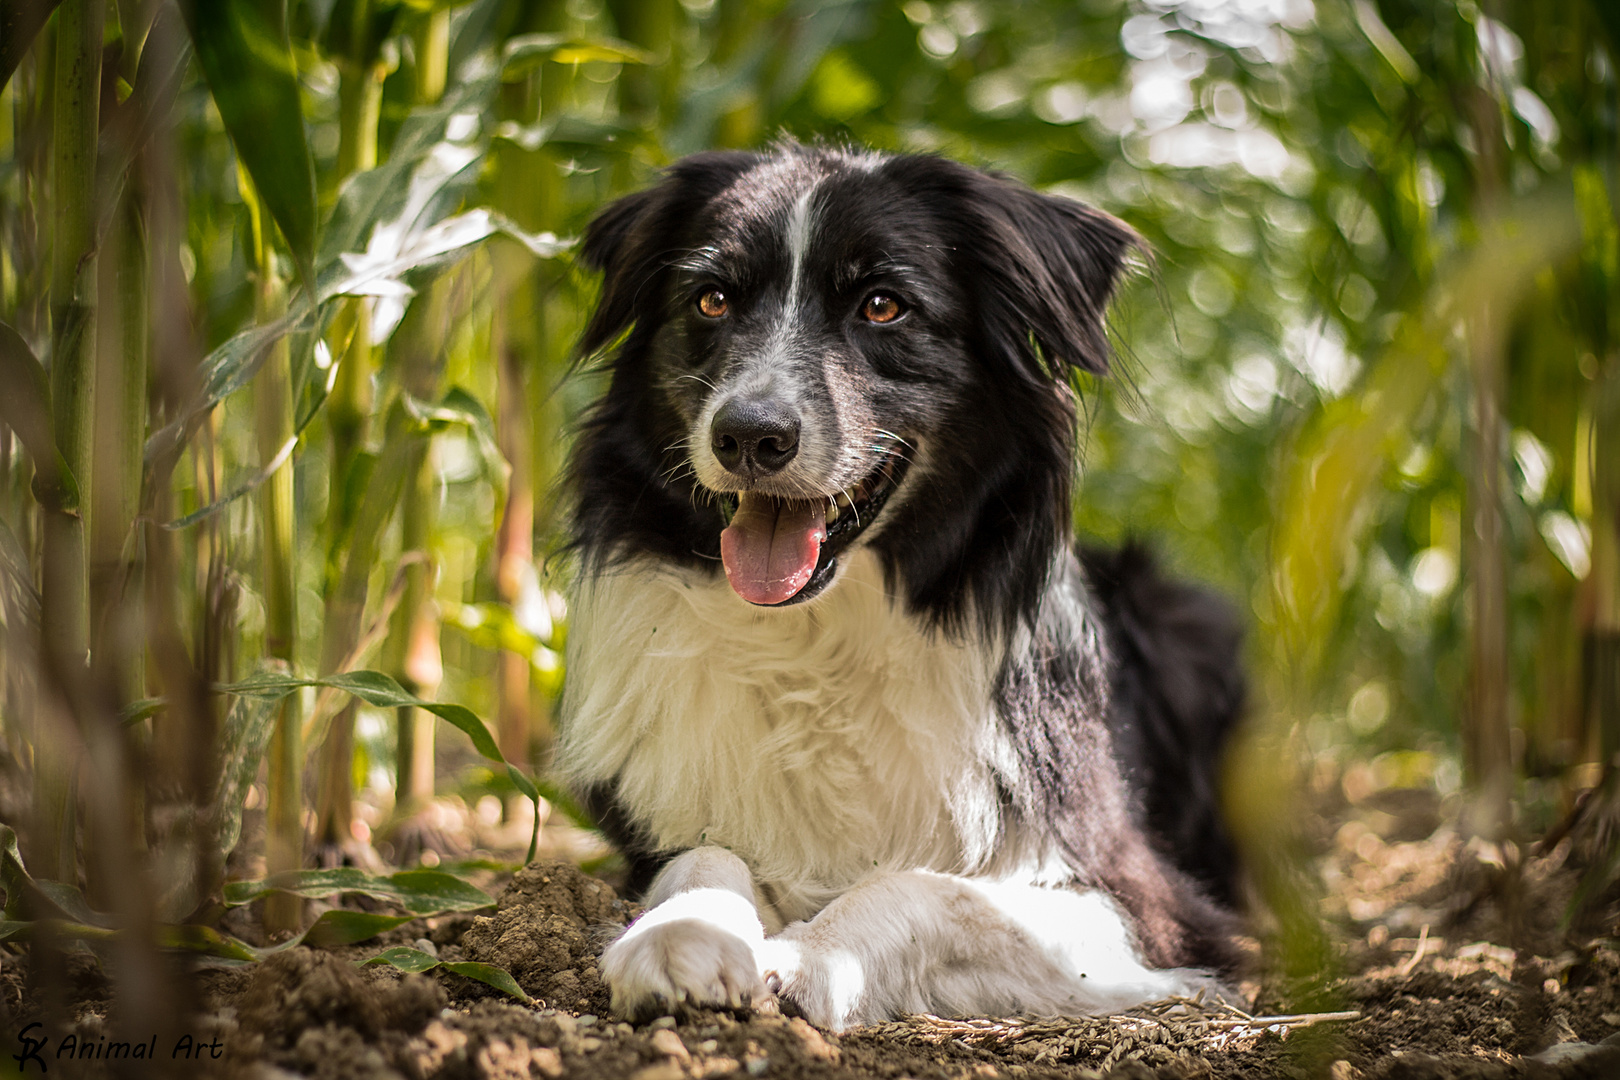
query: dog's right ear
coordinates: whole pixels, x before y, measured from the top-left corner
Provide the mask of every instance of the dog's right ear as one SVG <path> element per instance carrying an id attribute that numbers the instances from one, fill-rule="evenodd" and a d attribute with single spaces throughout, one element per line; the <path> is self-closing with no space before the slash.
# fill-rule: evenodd
<path id="1" fill-rule="evenodd" d="M 615 340 L 636 323 L 656 314 L 664 299 L 658 280 L 684 251 L 683 234 L 695 222 L 704 206 L 760 161 L 758 154 L 742 152 L 709 152 L 688 156 L 670 167 L 656 185 L 613 202 L 587 226 L 579 253 L 582 264 L 604 273 L 603 293 L 579 343 L 581 355 L 588 357 Z"/>

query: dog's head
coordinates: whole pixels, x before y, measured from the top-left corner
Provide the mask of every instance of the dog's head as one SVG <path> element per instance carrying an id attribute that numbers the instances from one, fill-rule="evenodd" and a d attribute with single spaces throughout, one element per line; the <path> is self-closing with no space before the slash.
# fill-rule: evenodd
<path id="1" fill-rule="evenodd" d="M 1123 262 L 1138 239 L 1123 223 L 1088 207 L 935 157 L 886 155 L 786 144 L 769 153 L 701 153 L 673 165 L 656 186 L 613 203 L 586 230 L 582 259 L 605 274 L 603 293 L 581 346 L 590 355 L 616 342 L 610 388 L 586 426 L 574 464 L 577 540 L 594 559 L 644 554 L 709 566 L 718 557 L 736 594 L 759 606 L 785 606 L 810 600 L 837 582 L 840 556 L 859 544 L 873 547 L 908 604 L 935 621 L 952 622 L 970 611 L 989 624 L 1032 614 L 1057 547 L 1067 536 L 1076 436 L 1070 369 L 1104 373 L 1109 355 L 1102 317 Z"/>

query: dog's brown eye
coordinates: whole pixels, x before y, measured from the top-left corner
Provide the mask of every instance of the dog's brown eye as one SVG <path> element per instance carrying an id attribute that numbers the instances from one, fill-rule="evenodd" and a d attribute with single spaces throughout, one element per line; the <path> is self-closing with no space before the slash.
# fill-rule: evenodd
<path id="1" fill-rule="evenodd" d="M 702 294 L 698 301 L 698 309 L 706 318 L 719 318 L 727 314 L 728 304 L 725 295 L 719 289 L 710 289 Z"/>
<path id="2" fill-rule="evenodd" d="M 902 314 L 902 308 L 898 301 L 891 297 L 883 294 L 875 294 L 867 299 L 862 310 L 863 317 L 870 322 L 882 324 L 892 322 Z"/>

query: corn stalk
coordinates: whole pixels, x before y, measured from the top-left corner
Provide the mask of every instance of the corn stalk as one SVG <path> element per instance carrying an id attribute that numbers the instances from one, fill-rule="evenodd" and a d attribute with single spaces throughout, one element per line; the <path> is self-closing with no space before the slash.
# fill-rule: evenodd
<path id="1" fill-rule="evenodd" d="M 84 686 L 90 635 L 84 518 L 89 509 L 90 453 L 95 355 L 96 266 L 93 227 L 104 5 L 94 0 L 69 0 L 58 10 L 54 134 L 51 393 L 54 436 L 66 476 L 79 485 L 75 500 L 48 509 L 44 516 L 42 642 L 46 670 L 57 686 L 41 685 L 42 712 L 35 727 L 35 826 L 31 864 L 41 877 L 61 880 L 76 877 L 73 781 L 74 733 L 66 692 Z"/>
<path id="2" fill-rule="evenodd" d="M 356 469 L 373 409 L 371 387 L 373 369 L 372 324 L 373 305 L 369 298 L 352 298 L 335 321 L 336 337 L 341 346 L 336 378 L 325 408 L 331 435 L 327 529 L 327 597 L 323 618 L 323 675 L 348 655 L 359 635 L 359 613 L 350 613 L 348 601 L 339 599 L 346 550 L 352 554 L 354 519 L 361 496 Z M 378 128 L 386 66 L 380 62 L 372 38 L 373 9 L 369 0 L 356 0 L 333 14 L 344 45 L 338 50 L 340 135 L 336 181 L 340 185 L 354 174 L 376 167 L 378 156 Z M 332 722 L 318 755 L 316 844 L 323 850 L 323 862 L 342 858 L 334 852 L 349 845 L 352 825 L 354 703 L 349 702 Z M 363 612 L 364 591 L 358 601 Z"/>
<path id="3" fill-rule="evenodd" d="M 285 337 L 276 339 L 254 381 L 257 446 L 261 470 L 280 462 L 260 487 L 262 593 L 265 611 L 265 655 L 292 672 L 296 657 L 296 527 L 291 446 L 294 436 L 294 402 L 289 343 Z M 300 869 L 303 855 L 301 698 L 295 693 L 280 699 L 267 757 L 267 814 L 266 869 L 271 874 Z M 256 280 L 255 317 L 260 324 L 270 323 L 286 313 L 286 288 L 276 269 L 269 221 L 250 177 L 239 169 L 239 185 L 250 212 Z M 263 919 L 269 932 L 296 931 L 301 924 L 303 900 L 289 892 L 271 892 L 266 899 Z"/>
<path id="4" fill-rule="evenodd" d="M 410 693 L 426 699 L 436 694 L 440 673 L 437 618 L 431 598 L 435 567 L 428 552 L 434 532 L 436 500 L 432 435 L 425 431 L 418 436 L 409 461 L 401 509 L 401 549 L 408 556 L 419 552 L 423 557 L 404 567 L 405 589 L 391 620 L 383 667 Z M 434 281 L 427 293 L 416 298 L 393 339 L 401 388 L 423 402 L 438 397 L 444 344 L 450 330 L 448 299 L 451 281 Z M 395 805 L 396 858 L 406 863 L 423 837 L 399 832 L 399 824 L 416 814 L 433 798 L 435 787 L 434 747 L 435 717 L 425 710 L 406 705 L 397 710 Z M 449 9 L 431 12 L 415 27 L 415 95 L 418 105 L 433 104 L 442 98 L 448 73 Z"/>

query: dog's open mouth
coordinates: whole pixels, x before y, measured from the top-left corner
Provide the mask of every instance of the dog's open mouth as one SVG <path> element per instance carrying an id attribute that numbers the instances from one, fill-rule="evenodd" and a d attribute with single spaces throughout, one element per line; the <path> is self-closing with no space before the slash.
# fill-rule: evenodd
<path id="1" fill-rule="evenodd" d="M 806 601 L 820 592 L 833 580 L 838 555 L 877 518 L 887 500 L 898 487 L 910 465 L 909 458 L 891 453 L 878 468 L 848 490 L 810 500 L 783 499 L 753 491 L 722 497 L 736 500 L 728 525 L 721 534 L 721 555 L 728 581 L 740 597 L 756 605 L 777 606 Z"/>

